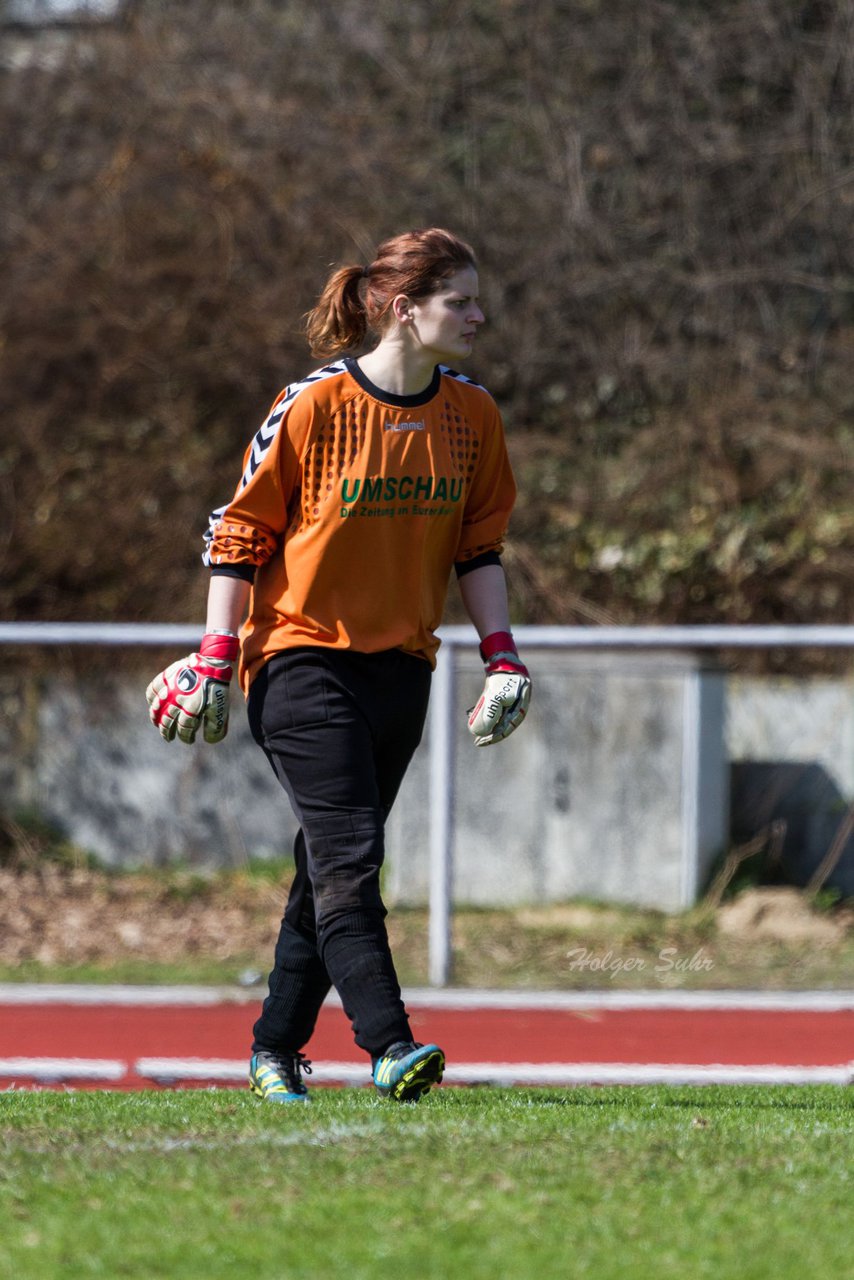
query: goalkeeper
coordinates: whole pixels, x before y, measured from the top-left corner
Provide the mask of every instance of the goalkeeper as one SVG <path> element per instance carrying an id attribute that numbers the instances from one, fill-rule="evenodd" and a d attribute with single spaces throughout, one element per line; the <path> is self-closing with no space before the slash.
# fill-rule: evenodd
<path id="1" fill-rule="evenodd" d="M 400 1101 L 416 1100 L 442 1079 L 444 1056 L 438 1045 L 414 1043 L 388 943 L 380 884 L 385 822 L 423 729 L 449 575 L 455 568 L 464 605 L 480 637 L 486 683 L 467 723 L 477 745 L 500 743 L 523 721 L 531 685 L 511 635 L 500 551 L 516 493 L 498 410 L 486 390 L 449 368 L 469 355 L 482 322 L 476 264 L 471 248 L 446 230 L 433 229 L 402 234 L 381 244 L 371 264 L 341 267 L 331 275 L 305 327 L 314 354 L 331 361 L 282 391 L 245 454 L 243 474 L 232 501 L 212 513 L 204 559 L 211 571 L 206 632 L 199 651 L 165 669 L 146 690 L 152 720 L 167 740 L 220 742 L 227 730 L 229 686 L 237 660 L 252 732 L 286 791 L 300 824 L 294 850 L 296 869 L 276 945 L 269 990 L 254 1030 L 249 1079 L 255 1094 L 274 1103 L 306 1100 L 307 1046 L 328 989 L 335 985 L 359 1046 L 370 1056 L 378 1093 Z"/>

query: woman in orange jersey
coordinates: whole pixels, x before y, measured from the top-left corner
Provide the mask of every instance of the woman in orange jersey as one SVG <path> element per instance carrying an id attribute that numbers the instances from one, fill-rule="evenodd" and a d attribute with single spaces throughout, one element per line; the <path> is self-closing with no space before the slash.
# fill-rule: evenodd
<path id="1" fill-rule="evenodd" d="M 377 1091 L 396 1100 L 415 1100 L 443 1077 L 444 1056 L 439 1046 L 414 1044 L 388 942 L 380 885 L 385 821 L 422 733 L 449 576 L 455 569 L 465 607 L 480 637 L 486 685 L 467 722 L 478 746 L 499 742 L 523 721 L 531 683 L 512 640 L 500 550 L 516 493 L 498 410 L 486 390 L 448 367 L 469 355 L 484 316 L 479 304 L 477 267 L 472 249 L 449 232 L 436 228 L 402 234 L 381 244 L 373 262 L 335 270 L 306 322 L 312 352 L 330 362 L 282 391 L 245 454 L 243 474 L 231 502 L 212 513 L 204 558 L 211 571 L 206 632 L 199 651 L 167 668 L 147 688 L 151 717 L 166 739 L 192 742 L 201 726 L 206 742 L 220 741 L 227 729 L 229 683 L 237 657 L 252 733 L 269 760 L 301 823 L 294 850 L 296 870 L 279 934 L 267 997 L 254 1030 L 249 1086 L 263 1099 L 278 1102 L 306 1100 L 304 1054 L 324 998 L 334 984 L 359 1044 L 371 1057 Z M 370 333 L 378 340 L 366 355 L 344 355 L 364 346 Z"/>

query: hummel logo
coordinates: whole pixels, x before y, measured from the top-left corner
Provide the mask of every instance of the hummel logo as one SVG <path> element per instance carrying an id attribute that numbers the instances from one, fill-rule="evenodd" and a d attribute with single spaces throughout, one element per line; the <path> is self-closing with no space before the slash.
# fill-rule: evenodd
<path id="1" fill-rule="evenodd" d="M 408 420 L 399 422 L 387 421 L 384 425 L 384 430 L 394 432 L 421 431 L 425 430 L 426 425 L 424 420 L 417 421 Z"/>

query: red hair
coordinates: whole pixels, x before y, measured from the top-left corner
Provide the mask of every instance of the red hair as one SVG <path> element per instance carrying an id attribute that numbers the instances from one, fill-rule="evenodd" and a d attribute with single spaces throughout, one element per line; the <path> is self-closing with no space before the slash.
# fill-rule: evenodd
<path id="1" fill-rule="evenodd" d="M 436 291 L 444 280 L 461 270 L 477 267 L 473 249 L 449 231 L 439 228 L 407 232 L 387 240 L 379 246 L 374 261 L 367 267 L 352 265 L 339 268 L 329 278 L 314 308 L 306 317 L 306 331 L 313 355 L 328 357 L 363 344 L 369 330 L 381 332 L 394 298 L 402 294 L 414 299 L 423 298 Z"/>

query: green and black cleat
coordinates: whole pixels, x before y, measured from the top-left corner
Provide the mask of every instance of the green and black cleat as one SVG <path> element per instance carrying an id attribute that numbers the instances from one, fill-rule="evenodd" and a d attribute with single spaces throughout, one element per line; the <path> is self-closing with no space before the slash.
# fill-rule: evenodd
<path id="1" fill-rule="evenodd" d="M 442 1081 L 445 1065 L 444 1052 L 435 1043 L 425 1046 L 411 1042 L 399 1042 L 394 1044 L 374 1062 L 373 1077 L 377 1092 L 398 1102 L 415 1102 L 428 1093 L 432 1086 Z"/>
<path id="2" fill-rule="evenodd" d="M 249 1085 L 252 1092 L 263 1100 L 277 1103 L 310 1102 L 308 1090 L 302 1079 L 301 1071 L 311 1074 L 311 1062 L 300 1053 L 277 1053 L 261 1051 L 252 1055 L 249 1070 Z"/>

